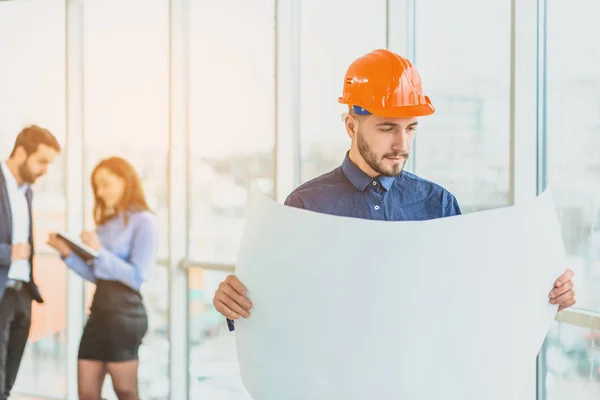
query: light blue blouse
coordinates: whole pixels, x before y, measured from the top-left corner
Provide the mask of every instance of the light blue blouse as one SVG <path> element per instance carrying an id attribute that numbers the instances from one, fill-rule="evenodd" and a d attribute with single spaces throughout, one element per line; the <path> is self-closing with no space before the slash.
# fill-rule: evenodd
<path id="1" fill-rule="evenodd" d="M 67 257 L 63 259 L 67 266 L 83 278 L 94 283 L 97 279 L 105 280 L 118 281 L 137 291 L 143 282 L 149 281 L 156 263 L 156 254 L 158 246 L 158 229 L 155 216 L 149 211 L 128 212 L 128 221 L 126 225 L 122 215 L 117 216 L 103 224 L 97 227 L 97 234 L 102 246 L 97 257 L 89 264 L 73 252 Z"/>

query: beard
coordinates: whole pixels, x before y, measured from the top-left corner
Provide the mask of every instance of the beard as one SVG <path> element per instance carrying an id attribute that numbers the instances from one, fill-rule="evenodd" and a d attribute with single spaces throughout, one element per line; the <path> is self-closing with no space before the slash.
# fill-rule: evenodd
<path id="1" fill-rule="evenodd" d="M 40 176 L 41 175 L 36 175 L 32 173 L 28 167 L 27 159 L 24 163 L 19 166 L 19 172 L 20 176 L 23 181 L 24 182 L 28 184 L 34 184 L 36 181 Z"/>
<path id="2" fill-rule="evenodd" d="M 394 177 L 400 175 L 409 156 L 409 154 L 405 152 L 393 152 L 387 153 L 380 157 L 374 153 L 360 132 L 357 132 L 357 145 L 359 152 L 368 165 L 375 171 L 383 176 Z M 388 157 L 396 158 L 400 157 L 404 158 L 399 163 L 389 166 L 384 165 L 383 161 Z"/>

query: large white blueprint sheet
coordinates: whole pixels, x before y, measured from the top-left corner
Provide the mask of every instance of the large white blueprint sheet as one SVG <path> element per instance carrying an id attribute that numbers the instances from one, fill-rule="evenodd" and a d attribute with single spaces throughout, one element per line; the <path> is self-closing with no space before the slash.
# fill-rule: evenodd
<path id="1" fill-rule="evenodd" d="M 414 400 L 517 400 L 557 310 L 547 299 L 555 281 L 565 270 L 564 248 L 551 194 L 546 192 L 527 204 L 442 219 L 416 222 L 382 222 L 330 216 L 280 205 L 260 194 L 252 196 L 236 273 L 247 287 L 254 306 L 250 319 L 236 321 L 236 335 L 242 380 L 254 400 L 360 400 L 383 399 Z"/>

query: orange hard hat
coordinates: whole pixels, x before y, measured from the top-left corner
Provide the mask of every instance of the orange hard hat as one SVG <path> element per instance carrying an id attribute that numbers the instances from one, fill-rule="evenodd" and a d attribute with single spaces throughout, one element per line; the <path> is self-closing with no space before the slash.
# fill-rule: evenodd
<path id="1" fill-rule="evenodd" d="M 424 116 L 433 114 L 435 110 L 428 97 L 423 95 L 420 75 L 410 61 L 388 50 L 378 49 L 357 59 L 351 64 L 346 73 L 343 89 L 343 95 L 338 100 L 341 104 L 346 104 L 358 114 L 371 114 L 391 118 L 406 118 Z"/>

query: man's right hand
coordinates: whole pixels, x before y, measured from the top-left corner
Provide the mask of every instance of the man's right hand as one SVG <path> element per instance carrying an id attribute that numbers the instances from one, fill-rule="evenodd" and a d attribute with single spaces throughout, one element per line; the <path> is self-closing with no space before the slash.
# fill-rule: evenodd
<path id="1" fill-rule="evenodd" d="M 214 296 L 213 303 L 217 311 L 227 318 L 234 320 L 239 319 L 240 316 L 247 318 L 251 315 L 249 312 L 252 307 L 252 303 L 246 297 L 247 291 L 245 287 L 235 275 L 230 275 L 222 282 L 221 282 Z"/>
<path id="2" fill-rule="evenodd" d="M 18 243 L 13 245 L 12 246 L 11 257 L 11 261 L 24 260 L 29 260 L 31 255 L 31 246 L 27 243 Z"/>

